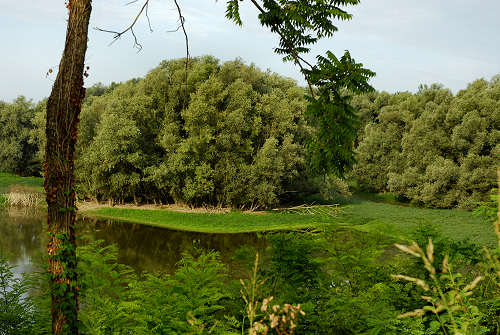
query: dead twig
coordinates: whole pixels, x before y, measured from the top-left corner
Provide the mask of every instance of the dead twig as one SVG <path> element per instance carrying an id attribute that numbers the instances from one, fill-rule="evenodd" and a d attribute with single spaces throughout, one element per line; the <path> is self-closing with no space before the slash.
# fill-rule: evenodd
<path id="1" fill-rule="evenodd" d="M 153 32 L 148 12 L 150 0 L 145 0 L 142 6 L 132 22 L 128 27 L 121 31 L 116 31 L 95 27 L 94 29 L 102 32 L 114 34 L 111 44 L 122 37 L 125 34 L 129 32 L 131 33 L 134 39 L 134 48 L 137 48 L 139 53 L 142 49 L 142 46 L 139 42 L 134 30 L 135 27 L 139 19 L 143 14 L 146 16 L 150 32 Z M 181 8 L 177 0 L 173 0 L 177 9 L 179 17 L 179 25 L 176 29 L 168 32 L 175 32 L 182 28 L 185 38 L 186 50 L 185 73 L 185 96 L 187 96 L 187 88 L 188 69 L 190 57 L 189 45 L 189 41 L 187 32 L 185 28 L 185 24 L 186 20 L 182 13 Z M 125 5 L 130 5 L 138 2 L 140 0 L 132 0 Z"/>
<path id="2" fill-rule="evenodd" d="M 326 205 L 308 205 L 304 204 L 302 205 L 285 208 L 275 208 L 271 210 L 273 211 L 289 213 L 295 213 L 301 215 L 321 215 L 333 217 L 337 217 L 342 211 L 338 206 L 338 204 Z"/>
<path id="3" fill-rule="evenodd" d="M 110 44 L 114 43 L 114 42 L 122 37 L 125 33 L 130 32 L 134 39 L 134 48 L 137 48 L 139 53 L 142 49 L 142 45 L 138 41 L 138 39 L 134 31 L 134 28 L 138 20 L 144 12 L 147 19 L 149 28 L 151 32 L 153 31 L 151 25 L 150 19 L 148 13 L 148 9 L 150 0 L 146 0 L 132 22 L 128 27 L 121 31 L 116 31 L 104 29 L 96 27 L 93 29 L 103 32 L 114 34 L 113 40 Z M 139 0 L 133 0 L 125 5 L 129 5 L 137 2 Z"/>
<path id="4" fill-rule="evenodd" d="M 190 56 L 189 47 L 189 42 L 187 33 L 185 27 L 185 18 L 182 14 L 181 9 L 177 1 L 178 0 L 174 0 L 178 12 L 180 25 L 177 29 L 178 31 L 181 27 L 185 37 L 186 50 L 185 71 L 185 76 L 184 97 L 184 107 L 187 100 L 187 96 L 188 68 Z"/>

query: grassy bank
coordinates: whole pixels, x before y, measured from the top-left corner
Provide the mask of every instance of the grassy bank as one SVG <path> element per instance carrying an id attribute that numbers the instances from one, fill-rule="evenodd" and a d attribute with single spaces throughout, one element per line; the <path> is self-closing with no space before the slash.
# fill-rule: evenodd
<path id="1" fill-rule="evenodd" d="M 42 207 L 46 206 L 43 186 L 43 179 L 35 177 L 22 177 L 6 173 L 0 173 L 0 206 L 5 207 L 5 206 L 26 207 Z"/>
<path id="2" fill-rule="evenodd" d="M 419 225 L 429 224 L 435 227 L 446 236 L 455 240 L 462 240 L 468 238 L 475 243 L 492 247 L 496 246 L 496 236 L 492 224 L 488 222 L 486 218 L 476 215 L 469 211 L 454 209 L 438 209 L 418 208 L 373 201 L 357 198 L 353 198 L 350 204 L 343 206 L 344 214 L 340 217 L 341 223 L 352 225 L 357 229 L 368 232 L 377 232 L 396 237 L 406 239 L 411 239 L 413 233 Z"/>
<path id="3" fill-rule="evenodd" d="M 140 209 L 118 208 L 99 208 L 90 210 L 83 211 L 83 215 L 104 219 L 108 219 L 143 224 L 177 230 L 183 230 L 196 232 L 219 233 L 229 233 L 258 232 L 278 230 L 290 230 L 301 229 L 320 226 L 325 224 L 328 219 L 323 218 L 313 215 L 304 215 L 288 213 L 277 213 L 257 214 L 237 212 L 225 213 L 193 213 L 179 212 L 161 209 Z"/>
<path id="4" fill-rule="evenodd" d="M 329 225 L 351 226 L 361 231 L 382 233 L 389 236 L 406 239 L 411 239 L 416 228 L 423 224 L 430 224 L 438 229 L 446 236 L 456 240 L 461 240 L 467 238 L 478 244 L 493 247 L 497 241 L 491 224 L 484 218 L 462 210 L 434 209 L 418 208 L 398 205 L 392 194 L 381 195 L 362 194 L 354 197 L 346 204 L 341 207 L 343 214 L 336 218 L 327 217 L 320 215 L 302 215 L 295 213 L 283 213 L 269 212 L 265 214 L 258 214 L 235 212 L 223 214 L 189 213 L 157 209 L 101 208 L 82 211 L 84 215 L 105 219 L 111 219 L 179 230 L 185 230 L 198 232 L 229 233 L 282 230 L 291 230 Z M 30 188 L 39 192 L 43 190 L 43 179 L 34 177 L 22 177 L 5 173 L 0 173 L 0 193 L 6 193 L 14 186 Z M 6 202 L 6 195 L 0 195 L 0 205 Z"/>
<path id="5" fill-rule="evenodd" d="M 0 193 L 4 193 L 8 191 L 11 186 L 16 185 L 23 187 L 31 188 L 36 189 L 39 191 L 43 191 L 43 178 L 35 177 L 22 177 L 8 173 L 4 173 L 0 172 Z"/>
<path id="6" fill-rule="evenodd" d="M 342 205 L 340 215 L 334 218 L 323 215 L 301 215 L 297 213 L 284 213 L 268 212 L 261 214 L 234 212 L 224 214 L 194 213 L 189 213 L 160 209 L 112 208 L 104 207 L 81 211 L 84 215 L 92 217 L 143 224 L 171 229 L 192 231 L 196 232 L 227 233 L 301 229 L 328 225 L 348 227 L 367 232 L 375 232 L 399 239 L 411 240 L 416 229 L 421 225 L 428 224 L 436 228 L 444 235 L 455 240 L 470 239 L 473 243 L 494 247 L 496 242 L 496 238 L 492 225 L 484 218 L 468 211 L 460 210 L 433 209 L 417 208 L 353 198 L 350 204 Z"/>

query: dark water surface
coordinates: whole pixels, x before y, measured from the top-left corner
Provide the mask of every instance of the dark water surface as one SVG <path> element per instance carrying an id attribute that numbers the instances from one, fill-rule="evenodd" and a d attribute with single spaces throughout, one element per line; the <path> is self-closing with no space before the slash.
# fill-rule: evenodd
<path id="1" fill-rule="evenodd" d="M 188 252 L 200 247 L 220 252 L 222 261 L 231 267 L 231 259 L 237 249 L 247 246 L 262 252 L 265 248 L 265 241 L 264 237 L 256 233 L 222 234 L 213 234 L 176 231 L 136 224 L 118 222 L 109 220 L 78 219 L 79 234 L 86 234 L 95 239 L 104 240 L 105 245 L 114 244 L 118 246 L 119 256 L 119 262 L 129 265 L 138 271 L 154 271 L 173 272 L 176 263 L 180 260 L 183 252 Z M 7 209 L 0 209 L 0 253 L 7 254 L 10 263 L 16 267 L 16 273 L 33 271 L 35 264 L 39 263 L 47 242 L 47 234 L 44 227 L 46 218 L 45 213 L 39 210 L 11 208 Z"/>

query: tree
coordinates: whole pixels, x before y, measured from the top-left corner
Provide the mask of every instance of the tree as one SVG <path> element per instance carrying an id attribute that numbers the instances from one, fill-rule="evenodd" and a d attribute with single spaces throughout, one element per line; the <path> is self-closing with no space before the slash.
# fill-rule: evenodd
<path id="1" fill-rule="evenodd" d="M 377 104 L 377 99 L 368 102 L 366 97 L 356 99 L 360 115 L 368 122 L 358 140 L 358 163 L 353 173 L 361 189 L 378 192 L 392 191 L 400 197 L 431 207 L 449 208 L 453 207 L 470 208 L 476 206 L 478 202 L 487 200 L 489 191 L 495 185 L 495 166 L 499 164 L 500 126 L 498 122 L 500 110 L 500 87 L 498 79 L 494 78 L 490 82 L 483 80 L 475 81 L 455 96 L 441 85 L 421 86 L 415 95 L 407 92 L 392 94 L 383 93 L 378 97 L 387 96 L 383 107 Z"/>
<path id="2" fill-rule="evenodd" d="M 0 171 L 6 172 L 32 175 L 40 171 L 39 166 L 36 161 L 37 144 L 30 141 L 31 133 L 33 126 L 33 120 L 35 113 L 33 103 L 21 95 L 11 104 L 0 102 Z"/>
<path id="3" fill-rule="evenodd" d="M 91 0 L 68 0 L 67 5 L 69 12 L 65 46 L 58 73 L 47 104 L 46 139 L 47 143 L 44 166 L 45 188 L 48 206 L 48 222 L 50 238 L 47 248 L 49 256 L 49 271 L 51 278 L 53 334 L 67 333 L 78 334 L 78 285 L 76 271 L 75 218 L 74 161 L 75 145 L 77 140 L 79 116 L 85 92 L 83 87 L 84 63 L 88 37 L 88 27 L 91 11 Z M 327 146 L 322 146 L 319 141 L 313 141 L 315 169 L 323 171 L 334 171 L 342 173 L 353 163 L 353 154 L 350 143 L 351 135 L 344 142 L 341 135 L 352 133 L 353 117 L 348 96 L 340 92 L 345 89 L 352 89 L 359 93 L 370 89 L 367 81 L 373 74 L 354 62 L 347 53 L 339 63 L 331 54 L 319 59 L 319 66 L 312 66 L 300 56 L 310 51 L 309 47 L 323 37 L 330 37 L 337 29 L 333 20 L 348 20 L 352 18 L 342 7 L 359 4 L 359 0 L 301 0 L 292 2 L 287 0 L 250 0 L 260 12 L 259 17 L 260 23 L 279 35 L 280 40 L 275 52 L 284 56 L 284 60 L 292 61 L 300 67 L 308 83 L 310 90 L 313 117 L 318 117 L 320 125 L 330 125 L 329 129 L 340 133 L 332 133 L 323 130 L 319 132 L 321 140 L 326 140 Z M 238 24 L 242 24 L 239 12 L 239 0 L 227 0 L 227 17 Z M 115 32 L 115 39 L 130 31 L 136 40 L 136 46 L 140 47 L 133 29 L 139 16 L 147 14 L 149 0 L 145 0 L 137 16 L 129 27 L 121 32 Z M 348 132 L 343 132 L 338 122 L 348 121 Z M 178 8 L 182 29 L 185 21 L 178 4 L 174 1 Z M 317 98 L 312 85 L 318 86 L 319 97 Z M 335 102 L 335 108 L 329 108 L 329 102 Z M 334 71 L 341 65 L 344 72 Z M 186 69 L 189 55 L 187 48 Z M 328 160 L 321 158 L 326 153 Z M 328 122 L 328 118 L 332 118 L 334 123 Z M 337 119 L 334 113 L 341 113 Z M 341 145 L 335 144 L 341 138 Z M 307 64 L 310 70 L 304 69 Z"/>
<path id="4" fill-rule="evenodd" d="M 51 295 L 52 327 L 53 334 L 78 334 L 78 285 L 76 267 L 75 219 L 76 215 L 74 181 L 74 154 L 78 131 L 78 124 L 82 101 L 86 95 L 83 86 L 84 64 L 88 38 L 88 27 L 91 11 L 91 0 L 68 0 L 67 5 L 69 14 L 64 51 L 59 66 L 59 70 L 49 98 L 47 102 L 46 129 L 46 143 L 44 169 L 44 185 L 48 207 L 47 220 L 50 237 L 47 247 L 49 258 L 49 267 Z"/>
<path id="5" fill-rule="evenodd" d="M 76 172 L 81 195 L 102 201 L 177 202 L 196 206 L 202 204 L 241 207 L 267 207 L 276 204 L 293 181 L 306 178 L 305 173 L 298 173 L 305 170 L 305 139 L 312 133 L 304 118 L 305 107 L 304 90 L 290 79 L 261 71 L 253 66 L 244 65 L 240 59 L 219 65 L 213 57 L 204 56 L 190 59 L 188 78 L 190 93 L 185 102 L 179 100 L 178 89 L 184 84 L 184 59 L 163 62 L 146 76 L 117 86 L 113 92 L 94 99 L 91 105 L 83 107 L 78 149 L 79 155 Z"/>

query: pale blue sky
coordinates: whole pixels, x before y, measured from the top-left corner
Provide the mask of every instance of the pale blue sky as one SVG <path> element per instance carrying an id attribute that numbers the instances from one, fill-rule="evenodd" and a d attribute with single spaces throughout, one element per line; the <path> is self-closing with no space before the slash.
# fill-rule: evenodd
<path id="1" fill-rule="evenodd" d="M 353 21 L 339 23 L 339 32 L 332 38 L 318 44 L 309 58 L 328 49 L 339 55 L 347 48 L 353 57 L 378 73 L 371 83 L 377 89 L 391 92 L 417 89 L 419 84 L 441 83 L 455 92 L 477 78 L 489 79 L 500 72 L 500 1 L 496 0 L 363 0 L 361 4 L 350 10 L 354 15 Z M 44 77 L 48 69 L 57 67 L 64 43 L 66 14 L 63 0 L 0 0 L 0 37 L 2 42 L 0 64 L 0 100 L 10 101 L 20 94 L 38 100 L 49 95 L 54 76 Z M 179 0 L 186 18 L 192 56 L 210 54 L 224 61 L 240 57 L 247 63 L 254 63 L 263 70 L 267 69 L 298 80 L 302 84 L 300 73 L 292 64 L 282 63 L 281 58 L 272 51 L 277 38 L 259 26 L 256 17 L 257 13 L 247 0 L 242 3 L 244 25 L 241 29 L 224 18 L 225 0 Z M 151 0 L 150 15 L 154 31 L 150 33 L 144 20 L 138 25 L 137 34 L 144 48 L 137 54 L 130 35 L 109 46 L 112 36 L 92 29 L 86 63 L 91 67 L 86 87 L 98 82 L 108 83 L 143 76 L 162 60 L 185 56 L 183 33 L 166 33 L 176 28 L 177 14 L 172 0 Z M 117 30 L 129 23 L 136 12 L 141 1 L 134 5 L 124 6 L 129 0 L 94 0 L 91 26 Z"/>

